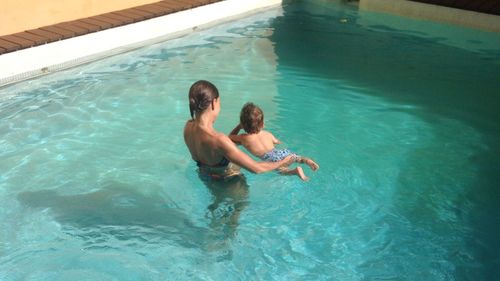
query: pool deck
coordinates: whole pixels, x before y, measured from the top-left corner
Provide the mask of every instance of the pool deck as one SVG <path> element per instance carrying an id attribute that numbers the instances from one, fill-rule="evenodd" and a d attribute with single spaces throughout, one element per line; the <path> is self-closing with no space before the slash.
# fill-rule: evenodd
<path id="1" fill-rule="evenodd" d="M 223 0 L 187 0 L 181 1 L 168 0 L 116 11 L 77 20 L 59 23 L 8 35 L 0 36 L 0 55 L 6 53 L 61 40 L 124 25 L 185 10 L 212 3 L 218 2 Z"/>
<path id="2" fill-rule="evenodd" d="M 282 0 L 167 0 L 73 21 L 65 22 L 0 37 L 0 86 L 2 86 L 67 68 L 138 48 L 184 35 L 188 33 L 266 9 L 281 5 Z"/>

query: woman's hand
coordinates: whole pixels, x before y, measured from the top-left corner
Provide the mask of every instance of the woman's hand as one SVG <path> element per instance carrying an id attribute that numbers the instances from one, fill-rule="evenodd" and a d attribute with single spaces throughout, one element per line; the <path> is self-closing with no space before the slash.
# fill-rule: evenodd
<path id="1" fill-rule="evenodd" d="M 235 145 L 231 139 L 238 136 L 230 136 L 231 138 L 222 134 L 218 138 L 219 148 L 222 154 L 229 160 L 235 164 L 253 173 L 257 173 L 257 174 L 271 171 L 283 166 L 289 165 L 294 162 L 295 158 L 291 155 L 278 162 L 256 162 L 249 156 L 241 150 Z"/>
<path id="2" fill-rule="evenodd" d="M 279 162 L 277 163 L 281 163 L 283 160 L 283 164 L 282 164 L 278 167 L 288 166 L 295 162 L 295 160 L 296 156 L 291 154 L 287 156 Z"/>

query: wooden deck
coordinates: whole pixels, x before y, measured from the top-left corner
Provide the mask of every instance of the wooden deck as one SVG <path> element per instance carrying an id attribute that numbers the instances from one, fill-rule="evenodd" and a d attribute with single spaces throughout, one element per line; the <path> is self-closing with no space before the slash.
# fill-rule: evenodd
<path id="1" fill-rule="evenodd" d="M 412 0 L 412 1 L 431 4 L 448 7 L 466 10 L 496 15 L 500 15 L 500 0 Z"/>
<path id="2" fill-rule="evenodd" d="M 6 53 L 65 39 L 107 29 L 132 23 L 189 9 L 224 0 L 165 0 L 154 3 L 135 7 L 103 14 L 95 16 L 38 28 L 4 36 L 0 36 L 0 55 Z"/>

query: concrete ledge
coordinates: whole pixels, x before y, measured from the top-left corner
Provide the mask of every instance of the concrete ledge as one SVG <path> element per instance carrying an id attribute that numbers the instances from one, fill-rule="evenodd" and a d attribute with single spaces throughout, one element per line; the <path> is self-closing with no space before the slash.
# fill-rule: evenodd
<path id="1" fill-rule="evenodd" d="M 0 60 L 0 86 L 2 86 L 38 76 L 65 69 L 113 55 L 181 36 L 199 29 L 207 28 L 211 26 L 282 4 L 282 0 L 226 0 L 211 4 L 140 22 L 60 41 L 1 55 Z"/>
<path id="2" fill-rule="evenodd" d="M 360 10 L 376 11 L 390 13 L 410 17 L 454 24 L 475 28 L 487 31 L 500 32 L 500 16 L 493 15 L 458 9 L 404 0 L 360 0 L 359 5 Z"/>

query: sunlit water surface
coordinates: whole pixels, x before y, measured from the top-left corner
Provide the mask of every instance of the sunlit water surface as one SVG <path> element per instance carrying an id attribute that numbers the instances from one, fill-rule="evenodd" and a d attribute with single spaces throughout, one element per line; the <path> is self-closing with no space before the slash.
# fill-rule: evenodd
<path id="1" fill-rule="evenodd" d="M 307 1 L 297 3 L 140 50 L 0 89 L 0 280 L 492 280 L 499 275 L 500 188 L 499 37 L 495 34 L 359 11 L 355 7 Z M 241 104 L 252 100 L 265 110 L 266 126 L 292 150 L 316 160 L 322 168 L 316 173 L 304 168 L 311 180 L 306 182 L 272 173 L 257 176 L 247 172 L 244 180 L 222 183 L 201 181 L 182 139 L 182 127 L 189 116 L 187 97 L 189 85 L 200 78 L 215 82 L 221 93 L 222 111 L 216 124 L 217 129 L 227 133 L 236 125 Z"/>

